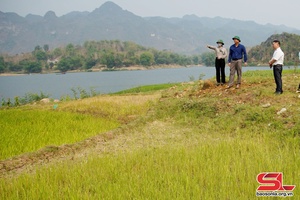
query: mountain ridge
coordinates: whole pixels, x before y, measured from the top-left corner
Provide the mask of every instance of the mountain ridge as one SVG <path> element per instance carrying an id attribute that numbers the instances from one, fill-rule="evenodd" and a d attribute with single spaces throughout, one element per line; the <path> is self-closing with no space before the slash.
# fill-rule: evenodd
<path id="1" fill-rule="evenodd" d="M 300 34 L 300 30 L 283 26 L 269 25 L 260 25 L 253 21 L 244 21 L 219 17 L 210 18 L 208 17 L 199 17 L 195 15 L 186 15 L 181 18 L 147 17 L 142 17 L 124 9 L 109 0 L 91 12 L 84 12 L 74 11 L 61 16 L 56 16 L 55 12 L 49 11 L 43 16 L 29 14 L 25 17 L 21 17 L 15 13 L 5 13 L 0 11 L 0 53 L 16 54 L 24 52 L 29 52 L 33 50 L 35 46 L 40 45 L 48 44 L 51 49 L 71 43 L 75 44 L 82 44 L 86 41 L 113 40 L 132 41 L 143 46 L 155 48 L 159 50 L 170 50 L 177 53 L 192 54 L 197 54 L 206 51 L 206 43 L 213 43 L 220 38 L 224 40 L 226 45 L 230 46 L 232 36 L 236 35 L 240 36 L 244 45 L 249 46 L 254 46 L 265 40 L 272 34 L 286 32 Z"/>

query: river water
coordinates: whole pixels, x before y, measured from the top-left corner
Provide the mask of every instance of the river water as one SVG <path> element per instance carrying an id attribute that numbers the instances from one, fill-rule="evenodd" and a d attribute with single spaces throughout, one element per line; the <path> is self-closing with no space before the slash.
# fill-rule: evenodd
<path id="1" fill-rule="evenodd" d="M 198 81 L 200 74 L 206 75 L 201 79 L 208 79 L 215 76 L 215 67 L 185 67 L 183 68 L 175 68 L 147 70 L 127 71 L 96 72 L 87 72 L 58 74 L 37 74 L 17 76 L 0 76 L 0 100 L 10 98 L 12 99 L 16 96 L 23 97 L 26 93 L 37 94 L 41 92 L 48 95 L 52 98 L 60 98 L 67 95 L 73 97 L 72 88 L 78 90 L 78 86 L 88 92 L 92 89 L 100 93 L 111 93 L 127 89 L 144 85 L 167 83 L 187 82 L 193 79 Z M 243 67 L 243 72 L 250 70 L 268 70 L 272 73 L 269 67 Z M 226 75 L 229 76 L 229 68 L 226 66 Z"/>

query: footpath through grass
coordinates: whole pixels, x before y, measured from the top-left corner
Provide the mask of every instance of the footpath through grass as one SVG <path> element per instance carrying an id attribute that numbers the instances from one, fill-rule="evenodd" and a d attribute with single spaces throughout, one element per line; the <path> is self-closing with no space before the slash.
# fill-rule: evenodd
<path id="1" fill-rule="evenodd" d="M 106 135 L 105 139 L 85 151 L 83 156 L 76 156 L 76 151 L 70 158 L 51 163 L 42 167 L 38 165 L 33 173 L 17 173 L 16 175 L 4 176 L 0 179 L 0 199 L 256 199 L 256 190 L 259 185 L 256 180 L 256 176 L 262 172 L 283 172 L 285 185 L 297 185 L 293 192 L 296 200 L 300 195 L 297 184 L 300 182 L 300 99 L 295 92 L 300 78 L 299 72 L 285 71 L 283 79 L 284 85 L 284 94 L 277 96 L 273 94 L 275 86 L 271 71 L 244 72 L 242 88 L 228 90 L 223 87 L 217 87 L 210 81 L 197 81 L 193 84 L 185 84 L 177 85 L 163 91 L 159 100 L 154 104 L 149 104 L 147 115 L 133 117 L 133 121 Z M 85 104 L 73 106 L 71 101 L 68 105 L 60 106 L 63 111 L 71 111 L 77 113 L 93 113 L 93 116 L 103 116 L 103 112 L 91 109 Z M 286 112 L 278 113 L 282 108 L 286 108 Z M 124 117 L 117 117 L 119 121 L 124 121 Z M 110 116 L 118 116 L 113 111 Z M 124 106 L 120 104 L 119 111 Z M 111 96 L 116 99 L 120 96 Z"/>

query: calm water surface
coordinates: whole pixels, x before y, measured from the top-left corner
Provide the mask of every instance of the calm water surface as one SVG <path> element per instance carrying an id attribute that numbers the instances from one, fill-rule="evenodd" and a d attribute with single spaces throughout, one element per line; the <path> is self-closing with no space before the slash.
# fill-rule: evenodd
<path id="1" fill-rule="evenodd" d="M 73 96 L 72 88 L 76 89 L 79 87 L 90 93 L 91 87 L 96 91 L 102 93 L 111 93 L 139 86 L 145 85 L 167 83 L 173 83 L 190 81 L 193 77 L 196 81 L 202 73 L 206 75 L 202 79 L 207 79 L 215 76 L 215 67 L 189 67 L 187 68 L 163 69 L 132 71 L 95 72 L 67 73 L 62 75 L 60 74 L 39 74 L 16 76 L 0 76 L 0 99 L 4 98 L 5 99 L 9 98 L 13 99 L 16 95 L 22 97 L 27 93 L 35 93 L 39 94 L 41 92 L 48 95 L 52 98 L 58 98 L 68 95 Z M 272 73 L 269 67 L 244 67 L 243 72 L 250 70 L 264 70 L 269 69 L 271 74 Z M 229 68 L 226 66 L 226 75 L 229 76 Z"/>

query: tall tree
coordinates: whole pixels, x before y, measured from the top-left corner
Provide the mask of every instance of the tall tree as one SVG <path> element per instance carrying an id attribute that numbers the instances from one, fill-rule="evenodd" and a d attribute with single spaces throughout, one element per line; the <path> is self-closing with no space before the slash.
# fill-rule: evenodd
<path id="1" fill-rule="evenodd" d="M 215 58 L 215 53 L 211 52 L 206 52 L 202 54 L 201 57 L 202 63 L 206 66 L 214 66 Z"/>
<path id="2" fill-rule="evenodd" d="M 154 62 L 154 56 L 151 52 L 147 51 L 149 52 L 145 52 L 140 55 L 140 64 L 144 66 L 151 66 Z"/>
<path id="3" fill-rule="evenodd" d="M 60 57 L 58 56 L 62 56 L 62 50 L 59 48 L 55 48 L 52 53 L 52 57 L 55 58 Z"/>
<path id="4" fill-rule="evenodd" d="M 35 52 L 34 50 L 34 55 L 37 60 L 40 61 L 46 61 L 47 60 L 47 56 L 46 52 L 45 52 L 42 50 L 36 50 Z"/>
<path id="5" fill-rule="evenodd" d="M 69 58 L 65 58 L 65 57 L 63 58 L 59 61 L 57 65 L 57 69 L 63 73 L 68 71 L 71 67 L 72 63 L 71 65 L 71 59 Z"/>
<path id="6" fill-rule="evenodd" d="M 42 71 L 42 67 L 40 63 L 38 62 L 36 62 L 30 61 L 26 63 L 24 67 L 25 72 L 28 73 L 40 73 Z"/>
<path id="7" fill-rule="evenodd" d="M 46 44 L 43 46 L 44 51 L 47 52 L 49 51 L 49 46 L 50 45 Z"/>
<path id="8" fill-rule="evenodd" d="M 107 66 L 107 68 L 113 68 L 115 65 L 115 60 L 114 53 L 112 52 L 106 52 L 102 55 L 101 59 L 101 63 Z"/>
<path id="9" fill-rule="evenodd" d="M 42 49 L 38 44 L 34 49 L 34 51 L 42 50 Z"/>
<path id="10" fill-rule="evenodd" d="M 5 72 L 6 68 L 6 64 L 3 57 L 1 55 L 0 60 L 0 73 L 1 73 Z"/>
<path id="11" fill-rule="evenodd" d="M 73 44 L 68 44 L 66 47 L 66 52 L 67 56 L 74 56 L 75 54 L 75 48 Z"/>

